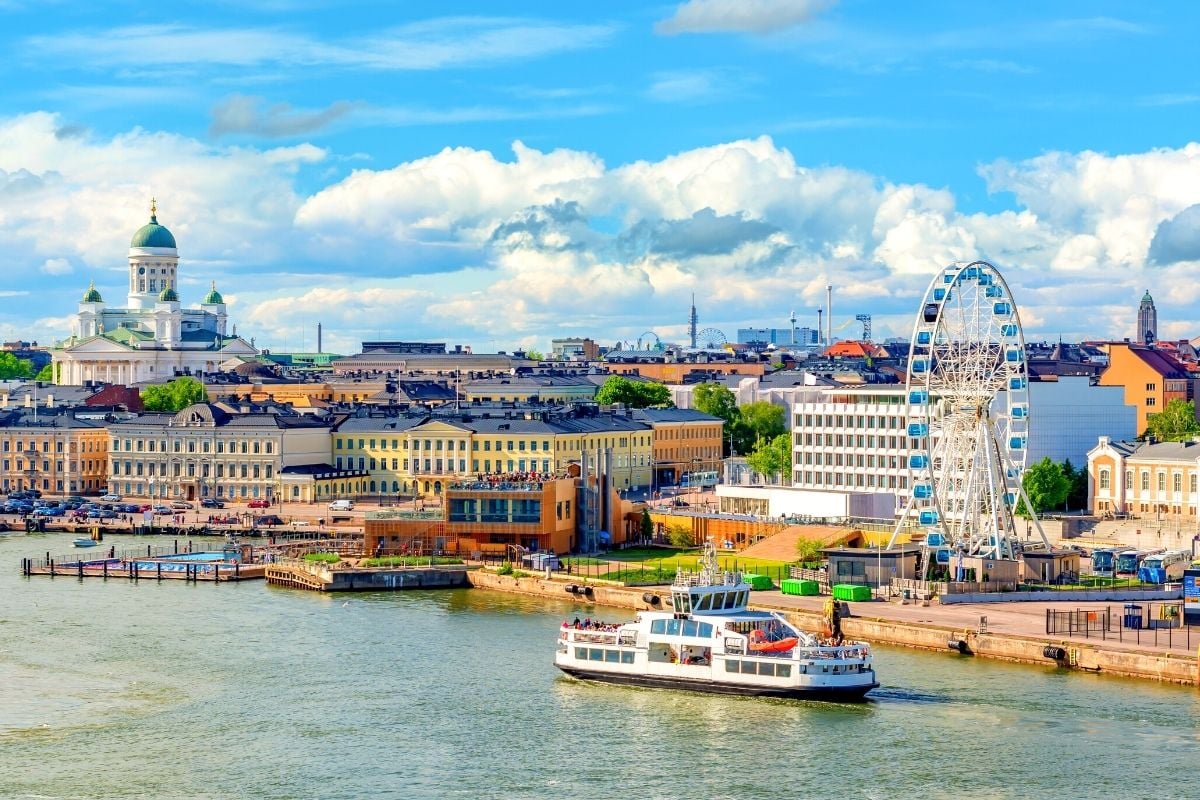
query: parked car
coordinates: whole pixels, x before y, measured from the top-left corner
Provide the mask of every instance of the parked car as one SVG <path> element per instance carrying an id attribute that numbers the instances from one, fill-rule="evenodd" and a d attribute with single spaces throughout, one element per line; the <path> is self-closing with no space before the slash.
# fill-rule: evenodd
<path id="1" fill-rule="evenodd" d="M 263 515 L 256 518 L 255 521 L 255 526 L 276 526 L 284 524 L 282 519 L 279 516 L 271 514 L 273 515 Z"/>
<path id="2" fill-rule="evenodd" d="M 189 502 L 180 500 L 170 502 L 170 508 L 178 510 L 190 510 L 194 508 L 193 504 Z"/>
<path id="3" fill-rule="evenodd" d="M 225 502 L 212 498 L 203 498 L 201 501 L 201 506 L 205 508 L 220 509 L 225 508 Z"/>
<path id="4" fill-rule="evenodd" d="M 249 501 L 248 506 L 250 508 L 267 508 L 270 506 L 270 502 L 265 499 L 256 499 Z"/>
<path id="5" fill-rule="evenodd" d="M 101 496 L 100 500 L 107 502 L 117 502 L 122 500 L 121 496 L 116 494 L 108 493 Z"/>
<path id="6" fill-rule="evenodd" d="M 173 513 L 171 508 L 167 506 L 163 505 L 156 505 L 152 507 L 153 513 L 157 515 L 167 515 Z"/>
<path id="7" fill-rule="evenodd" d="M 338 499 L 340 500 L 335 500 L 329 504 L 328 508 L 332 511 L 348 511 L 353 510 L 354 504 L 351 500 L 345 499 Z"/>

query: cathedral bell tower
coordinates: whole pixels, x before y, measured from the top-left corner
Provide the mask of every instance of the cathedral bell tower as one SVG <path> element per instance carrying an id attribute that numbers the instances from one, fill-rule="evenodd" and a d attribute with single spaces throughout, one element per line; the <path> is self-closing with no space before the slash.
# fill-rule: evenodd
<path id="1" fill-rule="evenodd" d="M 175 239 L 169 230 L 158 223 L 156 203 L 152 198 L 149 222 L 136 232 L 131 241 L 128 258 L 129 264 L 129 284 L 128 305 L 130 309 L 148 310 L 154 308 L 160 293 L 168 290 L 177 291 L 177 280 L 176 276 L 179 258 Z"/>

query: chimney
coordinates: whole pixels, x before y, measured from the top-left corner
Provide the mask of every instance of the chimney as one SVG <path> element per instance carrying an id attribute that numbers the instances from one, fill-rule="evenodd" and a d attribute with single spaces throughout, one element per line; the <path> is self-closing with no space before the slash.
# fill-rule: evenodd
<path id="1" fill-rule="evenodd" d="M 31 393 L 24 396 L 24 406 L 27 408 L 31 408 L 33 405 L 32 401 L 32 397 Z"/>
<path id="2" fill-rule="evenodd" d="M 51 409 L 55 407 L 54 402 L 54 398 L 53 394 L 48 394 L 46 400 L 46 408 Z"/>
<path id="3" fill-rule="evenodd" d="M 319 353 L 323 352 L 322 339 L 322 325 L 319 321 L 317 324 L 317 352 Z"/>
<path id="4" fill-rule="evenodd" d="M 9 405 L 9 394 L 6 392 L 0 395 L 0 408 L 7 409 Z"/>

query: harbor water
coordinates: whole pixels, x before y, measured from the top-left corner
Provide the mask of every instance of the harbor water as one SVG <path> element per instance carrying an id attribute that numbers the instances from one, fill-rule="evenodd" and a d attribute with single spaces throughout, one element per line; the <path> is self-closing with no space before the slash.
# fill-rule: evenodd
<path id="1" fill-rule="evenodd" d="M 1142 798 L 1192 800 L 1200 795 L 1200 692 L 1194 689 L 899 649 L 877 648 L 876 664 L 882 687 L 861 705 L 723 697 L 579 683 L 561 676 L 552 665 L 557 627 L 564 617 L 598 615 L 617 621 L 628 614 L 477 590 L 325 595 L 269 587 L 261 582 L 211 584 L 18 576 L 20 557 L 69 552 L 69 535 L 0 536 L 0 798 L 726 798 Z"/>

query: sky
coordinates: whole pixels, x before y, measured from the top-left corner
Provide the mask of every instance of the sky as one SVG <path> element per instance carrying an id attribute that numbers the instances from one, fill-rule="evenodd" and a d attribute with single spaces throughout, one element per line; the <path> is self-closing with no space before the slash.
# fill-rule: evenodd
<path id="1" fill-rule="evenodd" d="M 665 341 L 685 341 L 692 294 L 702 328 L 717 328 L 732 342 L 739 327 L 814 325 L 828 285 L 834 286 L 833 325 L 840 337 L 859 336 L 855 314 L 872 314 L 875 339 L 908 335 L 926 284 L 947 263 L 983 258 L 996 264 L 1012 286 L 1028 340 L 1133 337 L 1138 299 L 1149 288 L 1158 308 L 1160 338 L 1200 337 L 1200 47 L 1200 5 L 1185 2 L 911 3 L 857 0 L 689 0 L 685 2 L 324 2 L 317 0 L 68 3 L 0 1 L 0 335 L 48 342 L 61 339 L 90 280 L 112 306 L 125 304 L 128 238 L 146 221 L 151 196 L 180 246 L 180 298 L 194 305 L 215 280 L 242 335 L 276 351 L 313 350 L 317 322 L 323 323 L 326 351 L 357 353 L 361 339 L 398 338 L 468 344 L 478 351 L 549 346 L 551 337 L 588 336 L 609 345 L 653 332 Z"/>

